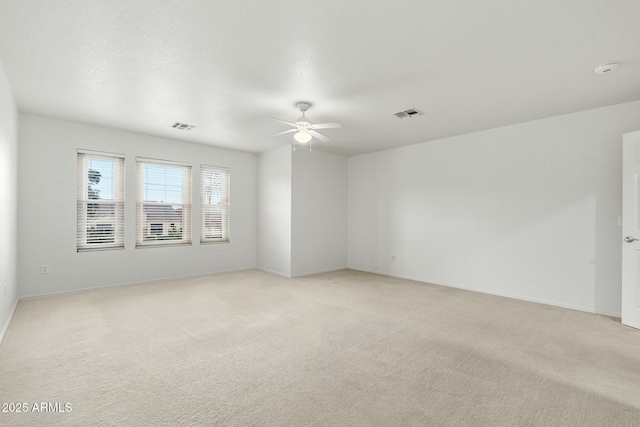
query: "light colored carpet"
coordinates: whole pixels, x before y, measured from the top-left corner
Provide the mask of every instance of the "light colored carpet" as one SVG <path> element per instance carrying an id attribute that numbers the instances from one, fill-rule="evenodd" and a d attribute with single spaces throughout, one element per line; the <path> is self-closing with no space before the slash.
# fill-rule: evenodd
<path id="1" fill-rule="evenodd" d="M 255 270 L 185 280 L 99 290 L 21 301 L 0 352 L 0 402 L 51 403 L 71 403 L 71 413 L 0 413 L 0 425 L 144 426 L 148 425 L 293 426 L 305 425 L 398 426 L 426 425 L 443 426 L 640 426 L 640 332 L 621 325 L 617 319 L 559 308 L 410 281 L 348 271 L 329 280 L 330 274 L 288 280 Z"/>

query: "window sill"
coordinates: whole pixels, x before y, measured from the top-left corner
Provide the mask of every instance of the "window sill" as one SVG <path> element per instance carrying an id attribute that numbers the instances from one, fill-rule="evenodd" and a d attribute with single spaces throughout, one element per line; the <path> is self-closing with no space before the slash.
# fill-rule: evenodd
<path id="1" fill-rule="evenodd" d="M 230 243 L 230 240 L 228 239 L 224 240 L 204 240 L 206 241 L 201 240 L 200 243 L 201 245 L 216 244 L 226 244 Z"/>
<path id="2" fill-rule="evenodd" d="M 153 248 L 167 247 L 188 246 L 192 246 L 192 242 L 186 242 L 184 243 L 174 243 L 152 244 L 137 244 L 135 247 L 136 249 Z"/>

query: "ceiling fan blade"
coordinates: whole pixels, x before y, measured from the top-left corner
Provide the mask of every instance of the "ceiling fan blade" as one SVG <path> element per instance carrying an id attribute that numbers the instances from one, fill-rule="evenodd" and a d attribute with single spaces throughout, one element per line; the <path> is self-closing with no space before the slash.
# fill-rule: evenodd
<path id="1" fill-rule="evenodd" d="M 319 133 L 313 130 L 308 130 L 308 133 L 319 140 L 323 142 L 326 142 L 330 140 L 330 139 Z"/>
<path id="2" fill-rule="evenodd" d="M 312 125 L 312 128 L 315 129 L 322 129 L 337 128 L 341 128 L 342 126 L 338 123 L 325 123 L 321 124 L 316 124 Z"/>
<path id="3" fill-rule="evenodd" d="M 296 129 L 292 129 L 288 130 L 278 133 L 272 136 L 277 136 L 293 132 L 295 132 L 298 130 Z"/>
<path id="4" fill-rule="evenodd" d="M 297 128 L 297 124 L 291 123 L 277 118 L 271 117 L 271 119 L 278 121 L 291 126 Z"/>

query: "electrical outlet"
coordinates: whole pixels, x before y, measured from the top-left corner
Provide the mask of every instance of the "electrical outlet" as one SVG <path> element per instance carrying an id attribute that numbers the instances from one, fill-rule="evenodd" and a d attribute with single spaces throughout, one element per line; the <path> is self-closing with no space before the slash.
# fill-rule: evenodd
<path id="1" fill-rule="evenodd" d="M 48 274 L 49 272 L 49 266 L 47 265 L 42 265 L 41 268 L 41 274 Z"/>

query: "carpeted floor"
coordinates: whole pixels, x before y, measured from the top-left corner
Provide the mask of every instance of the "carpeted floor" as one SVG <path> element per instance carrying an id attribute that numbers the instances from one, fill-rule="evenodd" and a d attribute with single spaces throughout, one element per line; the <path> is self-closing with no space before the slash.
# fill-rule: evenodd
<path id="1" fill-rule="evenodd" d="M 256 270 L 192 279 L 90 291 L 21 301 L 0 352 L 0 403 L 27 403 L 28 413 L 0 413 L 0 426 L 62 425 L 87 426 L 177 426 L 202 425 L 241 426 L 289 426 L 312 425 L 339 426 L 640 426 L 640 333 L 609 317 L 382 276 L 346 271 L 328 280 L 334 273 L 289 280 Z M 33 412 L 42 402 L 50 412 Z M 72 410 L 64 413 L 67 402 Z"/>

